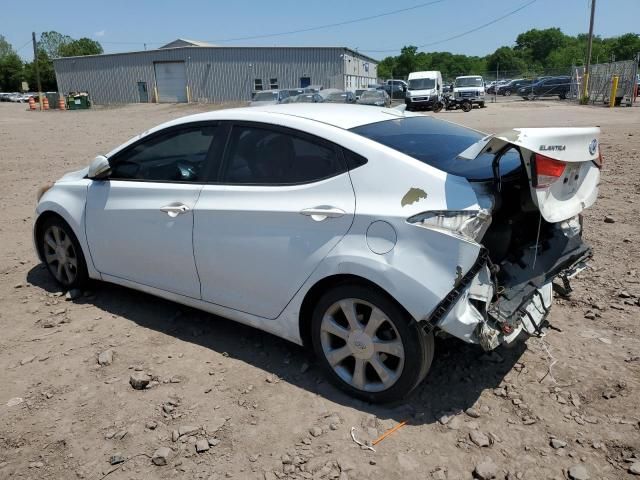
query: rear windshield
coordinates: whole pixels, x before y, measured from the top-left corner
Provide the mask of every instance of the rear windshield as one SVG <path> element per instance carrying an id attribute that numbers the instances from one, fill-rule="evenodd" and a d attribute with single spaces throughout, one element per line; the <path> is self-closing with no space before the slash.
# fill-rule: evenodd
<path id="1" fill-rule="evenodd" d="M 482 139 L 484 135 L 470 129 L 448 122 L 425 116 L 399 118 L 365 125 L 351 129 L 351 131 L 401 152 L 422 162 L 450 174 L 464 177 L 470 180 L 485 180 L 493 178 L 492 163 L 495 157 L 491 154 L 484 154 L 473 160 L 458 159 L 458 155 L 470 146 Z M 518 155 L 506 155 L 500 162 L 500 175 L 505 175 L 512 172 L 520 167 L 520 160 Z"/>
<path id="2" fill-rule="evenodd" d="M 257 93 L 254 97 L 253 101 L 272 101 L 277 99 L 277 94 L 273 92 L 260 92 L 262 93 Z"/>

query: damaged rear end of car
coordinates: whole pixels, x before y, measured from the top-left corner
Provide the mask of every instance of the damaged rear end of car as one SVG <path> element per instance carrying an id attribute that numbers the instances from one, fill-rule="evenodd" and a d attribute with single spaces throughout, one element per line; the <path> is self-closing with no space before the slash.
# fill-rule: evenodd
<path id="1" fill-rule="evenodd" d="M 456 212 L 428 213 L 408 221 L 422 222 L 427 228 L 448 228 L 478 243 L 478 257 L 473 267 L 460 276 L 455 286 L 426 320 L 426 325 L 491 350 L 504 343 L 511 343 L 522 336 L 541 335 L 546 325 L 548 313 L 552 303 L 554 279 L 561 279 L 564 290 L 570 290 L 569 280 L 585 268 L 592 251 L 582 238 L 582 211 L 592 205 L 597 198 L 602 162 L 599 146 L 599 128 L 531 128 L 515 129 L 485 137 L 470 146 L 457 156 L 457 162 L 491 162 L 491 178 L 467 178 L 476 194 L 481 210 L 466 213 L 466 220 L 452 220 Z"/>

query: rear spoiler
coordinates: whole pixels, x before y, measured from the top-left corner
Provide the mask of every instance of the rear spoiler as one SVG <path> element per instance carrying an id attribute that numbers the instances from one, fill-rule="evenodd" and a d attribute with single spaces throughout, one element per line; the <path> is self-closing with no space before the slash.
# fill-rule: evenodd
<path id="1" fill-rule="evenodd" d="M 488 135 L 466 149 L 457 156 L 462 159 L 472 160 L 484 153 L 498 152 L 508 145 L 513 145 L 534 153 L 538 153 L 565 162 L 575 162 L 596 161 L 599 156 L 599 145 L 600 127 L 558 127 L 556 128 L 516 128 L 492 135 Z"/>

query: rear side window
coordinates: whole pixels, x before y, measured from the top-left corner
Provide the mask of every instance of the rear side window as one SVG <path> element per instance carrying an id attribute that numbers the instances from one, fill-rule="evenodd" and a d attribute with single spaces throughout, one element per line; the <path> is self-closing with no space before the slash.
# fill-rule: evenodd
<path id="1" fill-rule="evenodd" d="M 203 181 L 203 174 L 208 153 L 216 132 L 217 126 L 199 126 L 170 131 L 139 142 L 129 149 L 116 156 L 112 161 L 112 170 L 111 179 L 163 181 L 197 182 Z"/>
<path id="2" fill-rule="evenodd" d="M 244 184 L 277 185 L 308 183 L 331 177 L 347 171 L 337 155 L 336 149 L 329 145 L 311 140 L 310 138 L 291 134 L 280 130 L 249 126 L 233 126 L 225 163 L 223 182 L 229 184 Z"/>
<path id="3" fill-rule="evenodd" d="M 473 160 L 467 160 L 456 157 L 470 146 L 482 139 L 483 135 L 473 130 L 451 123 L 425 116 L 417 116 L 394 119 L 360 126 L 350 130 L 355 133 L 394 149 L 415 159 L 453 175 L 461 176 L 471 180 L 483 180 L 493 178 L 492 162 L 495 157 L 491 154 L 484 154 Z M 500 171 L 503 176 L 520 167 L 520 162 L 502 159 L 500 163 Z"/>

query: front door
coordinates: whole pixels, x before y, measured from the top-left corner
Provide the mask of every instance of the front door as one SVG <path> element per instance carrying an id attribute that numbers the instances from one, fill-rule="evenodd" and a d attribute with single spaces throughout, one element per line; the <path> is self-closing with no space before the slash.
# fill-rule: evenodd
<path id="1" fill-rule="evenodd" d="M 147 84 L 146 82 L 139 82 L 137 83 L 138 87 L 139 99 L 140 103 L 148 103 L 149 99 L 148 95 Z"/>
<path id="2" fill-rule="evenodd" d="M 266 318 L 276 318 L 321 261 L 349 230 L 354 217 L 355 199 L 349 175 L 338 148 L 315 137 L 290 130 L 257 124 L 237 124 L 232 127 L 218 185 L 204 185 L 196 207 L 194 223 L 194 252 L 202 285 L 202 300 Z"/>
<path id="3" fill-rule="evenodd" d="M 200 298 L 200 285 L 193 255 L 192 236 L 195 206 L 207 172 L 209 153 L 218 128 L 214 125 L 193 125 L 165 129 L 135 143 L 110 158 L 112 173 L 107 180 L 96 180 L 89 187 L 86 211 L 86 229 L 91 257 L 97 270 L 102 274 L 194 298 Z"/>

